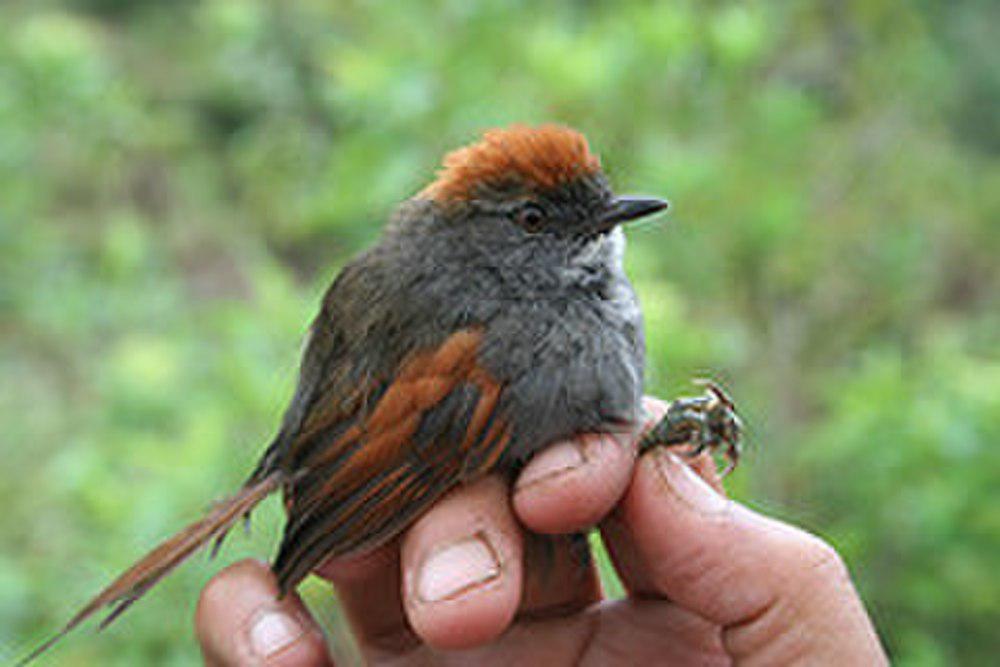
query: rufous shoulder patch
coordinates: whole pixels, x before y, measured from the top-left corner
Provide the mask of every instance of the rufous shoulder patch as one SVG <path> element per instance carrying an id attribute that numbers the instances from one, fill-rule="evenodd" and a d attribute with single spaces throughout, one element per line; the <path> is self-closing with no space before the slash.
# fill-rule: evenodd
<path id="1" fill-rule="evenodd" d="M 418 196 L 438 200 L 459 200 L 472 198 L 479 185 L 498 185 L 510 181 L 520 182 L 533 189 L 549 189 L 600 169 L 599 159 L 589 149 L 588 143 L 582 134 L 570 128 L 553 123 L 535 127 L 516 125 L 487 131 L 479 141 L 447 154 L 435 181 L 420 192 Z"/>

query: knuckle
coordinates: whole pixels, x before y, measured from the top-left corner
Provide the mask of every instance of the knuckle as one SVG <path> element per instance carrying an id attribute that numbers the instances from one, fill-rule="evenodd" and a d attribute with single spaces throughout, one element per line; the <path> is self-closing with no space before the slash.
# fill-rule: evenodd
<path id="1" fill-rule="evenodd" d="M 827 541 L 808 533 L 803 533 L 801 542 L 795 554 L 795 571 L 799 573 L 799 577 L 804 584 L 808 586 L 826 585 L 830 583 L 841 584 L 849 582 L 850 578 L 847 566 L 838 552 Z"/>

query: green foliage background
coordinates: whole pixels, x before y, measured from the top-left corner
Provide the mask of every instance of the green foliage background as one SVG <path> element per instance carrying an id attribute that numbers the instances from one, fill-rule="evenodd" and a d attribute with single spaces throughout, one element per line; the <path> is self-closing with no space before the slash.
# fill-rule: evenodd
<path id="1" fill-rule="evenodd" d="M 670 220 L 632 228 L 629 262 L 648 319 L 652 393 L 691 392 L 690 377 L 711 374 L 729 385 L 749 421 L 751 451 L 731 483 L 736 497 L 825 536 L 845 555 L 892 656 L 902 665 L 987 664 L 1000 651 L 1000 490 L 1000 133 L 996 3 L 982 1 L 709 2 L 437 3 L 63 0 L 7 0 L 0 5 L 0 481 L 0 661 L 14 657 L 54 628 L 119 569 L 242 479 L 274 428 L 292 388 L 299 341 L 323 288 L 347 258 L 374 239 L 393 205 L 429 180 L 441 154 L 499 123 L 557 120 L 584 130 L 620 190 L 664 194 L 675 204 Z M 198 557 L 100 638 L 77 635 L 57 649 L 56 664 L 191 664 L 197 657 L 190 621 L 199 586 L 221 565 Z M 281 513 L 273 502 L 257 515 L 254 537 L 232 539 L 219 561 L 272 553 Z M 311 584 L 307 594 L 339 628 L 328 594 Z"/>

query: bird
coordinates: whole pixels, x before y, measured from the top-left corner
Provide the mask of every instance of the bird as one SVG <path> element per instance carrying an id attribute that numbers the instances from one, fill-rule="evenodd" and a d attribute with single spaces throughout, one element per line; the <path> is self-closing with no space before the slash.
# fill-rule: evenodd
<path id="1" fill-rule="evenodd" d="M 583 134 L 561 124 L 510 126 L 488 130 L 475 141 L 446 155 L 433 181 L 397 207 L 376 243 L 345 265 L 326 292 L 306 337 L 296 387 L 277 432 L 241 488 L 202 517 L 156 547 L 87 603 L 57 633 L 23 660 L 28 663 L 89 617 L 107 607 L 101 628 L 112 622 L 192 553 L 213 542 L 213 555 L 232 526 L 272 493 L 281 491 L 287 513 L 283 536 L 271 565 L 281 596 L 293 589 L 323 560 L 376 548 L 398 535 L 449 490 L 494 472 L 513 478 L 537 450 L 581 433 L 616 431 L 643 423 L 645 349 L 640 305 L 623 268 L 624 224 L 665 211 L 669 204 L 660 198 L 617 196 Z M 639 450 L 692 442 L 695 451 L 722 448 L 733 466 L 739 454 L 741 426 L 731 399 L 711 382 L 704 395 L 672 401 L 664 419 L 646 433 Z"/>

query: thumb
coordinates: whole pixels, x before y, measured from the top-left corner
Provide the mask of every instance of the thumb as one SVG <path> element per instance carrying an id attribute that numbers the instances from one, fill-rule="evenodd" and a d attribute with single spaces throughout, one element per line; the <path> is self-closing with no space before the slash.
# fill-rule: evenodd
<path id="1" fill-rule="evenodd" d="M 717 493 L 675 454 L 660 448 L 641 458 L 626 497 L 601 527 L 615 563 L 630 593 L 665 598 L 721 626 L 725 649 L 734 660 L 765 664 L 786 664 L 798 661 L 845 664 L 883 664 L 886 657 L 840 556 L 824 541 L 795 527 L 767 518 Z"/>

